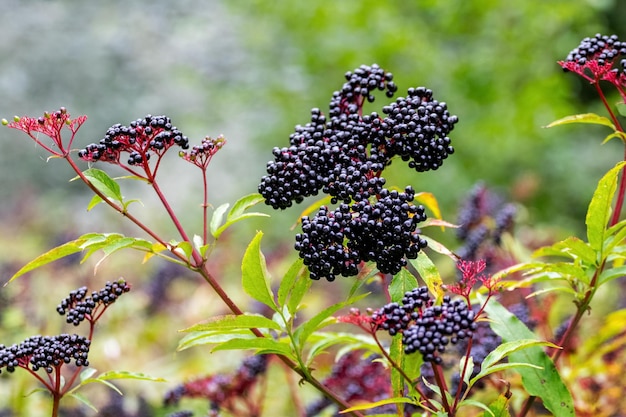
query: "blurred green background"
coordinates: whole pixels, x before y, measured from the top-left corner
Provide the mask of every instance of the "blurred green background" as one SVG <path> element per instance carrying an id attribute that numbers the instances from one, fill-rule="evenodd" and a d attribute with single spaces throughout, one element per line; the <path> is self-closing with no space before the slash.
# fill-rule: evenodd
<path id="1" fill-rule="evenodd" d="M 408 87 L 427 86 L 460 120 L 451 136 L 456 152 L 438 171 L 419 175 L 398 163 L 391 166 L 388 182 L 435 193 L 445 218 L 454 221 L 458 204 L 476 181 L 483 181 L 525 207 L 524 222 L 580 234 L 587 203 L 600 176 L 623 156 L 623 148 L 617 141 L 599 145 L 608 132 L 585 125 L 543 129 L 547 123 L 569 114 L 602 111 L 591 87 L 556 65 L 584 37 L 600 32 L 625 37 L 626 5 L 618 0 L 421 1 L 310 1 L 306 2 L 162 0 L 128 2 L 44 1 L 4 0 L 0 23 L 0 117 L 11 118 L 14 114 L 36 116 L 64 105 L 73 116 L 89 115 L 76 141 L 76 148 L 98 141 L 112 123 L 127 123 L 148 113 L 167 115 L 196 144 L 205 136 L 225 135 L 228 142 L 209 168 L 210 198 L 215 206 L 255 191 L 274 146 L 284 146 L 295 125 L 307 123 L 311 107 L 326 109 L 332 92 L 342 86 L 344 72 L 373 62 L 394 73 L 400 96 Z M 78 183 L 67 183 L 72 173 L 59 161 L 51 160 L 22 134 L 5 128 L 0 131 L 0 230 L 2 283 L 30 258 L 85 231 L 124 231 L 122 220 L 99 208 L 87 214 L 88 193 Z M 68 290 L 93 280 L 97 288 L 107 272 L 93 276 L 89 264 L 65 269 L 50 268 L 0 290 L 0 343 L 11 344 L 36 329 L 54 331 L 44 320 Z M 188 225 L 195 226 L 202 192 L 196 171 L 174 159 L 161 174 L 168 195 L 178 210 L 189 210 Z M 242 251 L 254 228 L 265 228 L 269 246 L 291 245 L 293 232 L 288 229 L 301 212 L 296 208 L 273 214 L 273 222 L 253 222 L 233 237 L 235 251 L 222 260 L 224 272 L 236 272 Z M 160 315 L 161 329 L 180 329 L 221 309 L 207 301 L 196 301 L 175 314 Z M 126 193 L 148 199 L 140 213 L 157 220 L 162 213 L 149 210 L 150 200 L 142 186 L 130 184 Z M 177 335 L 169 333 L 164 348 L 148 355 L 153 364 L 162 355 L 179 362 L 173 355 Z M 137 269 L 138 256 L 106 267 L 114 277 Z M 182 285 L 172 304 L 196 294 Z M 146 266 L 144 284 L 162 265 Z M 159 337 L 157 329 L 145 329 L 152 344 Z M 378 97 L 371 110 L 387 104 L 385 97 Z M 5 392 L 10 380 L 0 377 L 0 393 Z M 55 281 L 54 299 L 48 292 L 50 280 Z M 156 399 L 165 388 L 151 388 Z M 180 373 L 167 369 L 180 380 Z"/>

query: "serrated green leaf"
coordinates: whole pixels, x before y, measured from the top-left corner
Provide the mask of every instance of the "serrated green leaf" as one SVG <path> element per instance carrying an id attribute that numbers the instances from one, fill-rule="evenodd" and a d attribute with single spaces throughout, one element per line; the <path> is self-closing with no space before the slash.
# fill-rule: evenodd
<path id="1" fill-rule="evenodd" d="M 216 234 L 218 229 L 219 229 L 223 219 L 224 215 L 229 207 L 230 206 L 228 203 L 224 203 L 216 208 L 213 213 L 209 225 L 209 229 L 212 235 L 217 239 Z"/>
<path id="2" fill-rule="evenodd" d="M 614 125 L 608 118 L 592 113 L 588 113 L 584 114 L 580 114 L 568 116 L 557 120 L 547 125 L 546 128 L 549 128 L 562 125 L 576 123 L 582 123 L 603 125 L 608 127 L 612 129 L 612 130 L 616 130 Z"/>
<path id="3" fill-rule="evenodd" d="M 622 277 L 626 275 L 626 266 L 619 266 L 621 267 L 616 267 L 604 270 L 600 275 L 598 281 L 598 286 L 606 283 L 614 279 Z"/>
<path id="4" fill-rule="evenodd" d="M 548 355 L 539 347 L 532 347 L 512 353 L 509 357 L 512 362 L 532 364 L 541 368 L 517 367 L 516 371 L 522 376 L 523 385 L 529 394 L 541 398 L 545 407 L 557 417 L 571 417 L 575 416 L 573 401 L 571 394 L 562 380 L 554 364 Z M 502 338 L 503 342 L 508 342 L 526 339 L 537 339 L 534 333 L 504 307 L 492 299 L 487 304 L 484 311 L 489 315 L 491 329 Z M 479 300 L 483 302 L 485 297 L 478 295 Z"/>
<path id="5" fill-rule="evenodd" d="M 587 233 L 587 237 L 590 245 L 597 253 L 602 251 L 604 242 L 607 236 L 606 231 L 611 214 L 612 208 L 612 203 L 617 187 L 617 181 L 619 173 L 626 163 L 622 161 L 606 173 L 599 182 L 588 208 L 586 217 Z"/>
<path id="6" fill-rule="evenodd" d="M 279 310 L 274 300 L 274 296 L 270 287 L 270 280 L 266 265 L 265 258 L 261 251 L 260 244 L 263 234 L 259 231 L 248 246 L 244 255 L 242 263 L 242 285 L 245 292 L 254 299 L 268 306 L 274 311 L 279 311 Z"/>
<path id="7" fill-rule="evenodd" d="M 105 172 L 98 169 L 92 168 L 82 172 L 92 185 L 108 198 L 117 202 L 123 205 L 123 199 L 120 188 L 118 183 Z"/>
<path id="8" fill-rule="evenodd" d="M 474 385 L 478 380 L 486 376 L 503 370 L 510 369 L 525 368 L 532 368 L 538 370 L 543 370 L 543 368 L 539 366 L 528 363 L 512 362 L 507 362 L 493 365 L 486 369 L 482 372 L 474 377 L 470 381 L 470 387 Z"/>
<path id="9" fill-rule="evenodd" d="M 391 283 L 389 285 L 389 292 L 392 302 L 400 302 L 404 296 L 405 293 L 418 287 L 418 282 L 416 278 L 406 268 L 402 268 L 399 273 L 393 276 Z"/>
<path id="10" fill-rule="evenodd" d="M 568 257 L 574 260 L 579 259 L 590 265 L 595 265 L 597 261 L 597 253 L 589 244 L 578 238 L 573 236 L 567 238 L 564 240 L 557 242 L 550 246 L 539 248 L 533 253 L 533 257 L 554 256 Z"/>
<path id="11" fill-rule="evenodd" d="M 417 271 L 422 279 L 426 284 L 430 292 L 435 296 L 436 300 L 441 300 L 445 292 L 443 288 L 443 283 L 438 270 L 435 265 L 423 251 L 420 251 L 417 258 L 408 260 Z"/>
<path id="12" fill-rule="evenodd" d="M 396 398 L 391 398 L 369 403 L 357 405 L 344 410 L 340 411 L 340 414 L 343 414 L 355 411 L 367 410 L 378 407 L 390 404 L 415 404 L 415 401 L 409 398 L 403 397 L 394 397 Z"/>
<path id="13" fill-rule="evenodd" d="M 281 281 L 280 285 L 278 289 L 277 296 L 278 306 L 283 307 L 289 295 L 292 291 L 295 284 L 298 278 L 302 275 L 303 269 L 303 262 L 301 258 L 298 258 L 289 268 L 283 277 Z"/>
<path id="14" fill-rule="evenodd" d="M 184 332 L 202 332 L 218 330 L 263 328 L 281 330 L 279 323 L 260 315 L 243 314 L 241 315 L 225 315 L 212 317 L 209 321 L 197 324 L 181 331 Z"/>
<path id="15" fill-rule="evenodd" d="M 230 329 L 223 331 L 201 332 L 193 332 L 188 334 L 181 339 L 177 347 L 178 352 L 187 349 L 198 346 L 223 343 L 234 338 L 255 338 L 257 337 L 248 330 L 250 329 L 240 330 L 235 330 Z"/>
<path id="16" fill-rule="evenodd" d="M 288 357 L 293 359 L 291 348 L 288 344 L 269 338 L 260 338 L 257 337 L 253 338 L 234 338 L 215 346 L 211 352 L 227 350 L 246 350 L 250 349 L 257 350 L 261 350 L 265 353 L 274 353 Z"/>
<path id="17" fill-rule="evenodd" d="M 97 413 L 99 411 L 98 410 L 86 397 L 79 393 L 74 392 L 70 392 L 65 395 L 72 398 L 73 398 L 80 402 L 92 410 Z"/>

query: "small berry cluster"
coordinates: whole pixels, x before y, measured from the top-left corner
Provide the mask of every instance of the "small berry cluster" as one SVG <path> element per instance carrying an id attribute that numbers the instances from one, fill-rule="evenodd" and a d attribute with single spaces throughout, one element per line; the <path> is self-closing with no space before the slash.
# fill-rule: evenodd
<path id="1" fill-rule="evenodd" d="M 47 373 L 51 373 L 62 364 L 68 364 L 72 361 L 79 367 L 89 365 L 88 356 L 90 344 L 90 340 L 78 335 L 61 334 L 54 336 L 33 336 L 20 343 L 7 347 L 0 345 L 0 370 L 5 367 L 8 372 L 12 372 L 18 367 L 28 368 L 35 372 L 43 368 Z"/>
<path id="2" fill-rule="evenodd" d="M 473 187 L 460 208 L 457 219 L 458 228 L 456 232 L 457 236 L 462 242 L 462 246 L 456 252 L 459 258 L 467 260 L 476 260 L 483 257 L 490 266 L 498 267 L 496 248 L 500 246 L 503 233 L 513 231 L 514 221 L 517 210 L 513 203 L 504 203 L 502 198 L 486 187 L 482 182 Z"/>
<path id="3" fill-rule="evenodd" d="M 442 305 L 435 305 L 428 292 L 427 287 L 419 287 L 405 293 L 401 304 L 394 302 L 387 304 L 372 314 L 372 321 L 379 324 L 380 329 L 388 331 L 391 336 L 401 333 L 405 353 L 410 354 L 416 352 L 421 353 L 425 362 L 443 363 L 440 354 L 444 353 L 448 344 L 455 345 L 461 340 L 471 337 L 476 327 L 475 314 L 463 300 L 453 300 L 448 296 L 444 296 Z"/>
<path id="4" fill-rule="evenodd" d="M 273 148 L 274 160 L 267 163 L 267 171 L 258 188 L 266 203 L 276 209 L 284 209 L 320 192 L 329 195 L 332 204 L 342 203 L 334 212 L 323 206 L 314 218 L 303 217 L 303 232 L 297 236 L 296 248 L 309 267 L 312 278 L 333 280 L 336 275 L 357 275 L 357 265 L 362 261 L 375 261 L 382 273 L 397 273 L 406 263 L 405 257 L 417 257 L 417 252 L 427 244 L 418 235 L 416 224 L 426 219 L 423 208 L 412 205 L 415 192 L 409 187 L 405 193 L 391 192 L 384 188 L 386 180 L 380 175 L 396 155 L 419 172 L 438 169 L 453 150 L 448 135 L 459 118 L 449 114 L 446 103 L 435 100 L 431 90 L 422 87 L 409 89 L 406 97 L 400 97 L 393 103 L 383 108 L 384 118 L 375 113 L 363 116 L 363 103 L 375 101 L 374 91 L 385 91 L 387 97 L 392 97 L 398 89 L 391 75 L 375 64 L 371 66 L 364 65 L 345 74 L 346 81 L 341 90 L 334 92 L 330 101 L 328 118 L 317 108 L 312 109 L 310 121 L 303 126 L 299 124 L 289 138 L 290 147 Z M 396 233 L 396 240 L 390 236 L 390 229 Z M 389 205 L 401 207 L 402 213 Z"/>
<path id="5" fill-rule="evenodd" d="M 350 403 L 365 401 L 372 402 L 388 398 L 391 394 L 391 388 L 388 369 L 378 360 L 379 356 L 373 355 L 364 358 L 364 352 L 356 350 L 343 355 L 334 365 L 330 375 L 323 380 L 323 384 L 346 401 Z M 306 409 L 305 416 L 310 417 L 321 415 L 330 415 L 324 411 L 333 404 L 325 397 L 309 404 Z M 397 412 L 395 405 L 389 404 L 385 406 L 377 407 L 369 411 L 376 414 L 393 414 Z M 411 405 L 411 411 L 416 411 Z"/>
<path id="6" fill-rule="evenodd" d="M 186 152 L 181 151 L 179 154 L 183 159 L 205 170 L 213 156 L 223 147 L 226 141 L 221 135 L 216 138 L 206 137 L 202 140 L 200 145 L 193 146 L 190 151 Z"/>
<path id="7" fill-rule="evenodd" d="M 246 358 L 234 374 L 216 374 L 190 381 L 178 386 L 166 393 L 164 401 L 166 405 L 177 405 L 182 398 L 203 398 L 209 400 L 211 410 L 218 410 L 223 409 L 231 412 L 240 408 L 238 406 L 256 407 L 248 396 L 261 375 L 266 373 L 269 356 L 261 354 Z"/>
<path id="8" fill-rule="evenodd" d="M 57 312 L 61 315 L 66 315 L 66 321 L 76 326 L 86 319 L 92 322 L 96 320 L 107 306 L 115 302 L 121 295 L 130 291 L 131 287 L 123 278 L 112 283 L 108 281 L 103 288 L 98 291 L 93 291 L 88 297 L 87 292 L 87 287 L 82 287 L 76 290 L 71 291 L 69 295 L 57 306 Z"/>
<path id="9" fill-rule="evenodd" d="M 623 89 L 626 84 L 626 42 L 621 42 L 616 34 L 608 36 L 599 33 L 592 37 L 587 37 L 582 40 L 579 45 L 570 52 L 565 60 L 559 62 L 564 71 L 569 72 L 573 72 L 593 83 L 597 82 L 601 80 L 610 82 L 618 88 L 622 97 L 626 96 Z"/>
<path id="10" fill-rule="evenodd" d="M 418 223 L 426 219 L 423 207 L 410 204 L 414 198 L 414 191 L 408 186 L 404 192 L 390 191 L 386 189 L 380 190 L 379 199 L 374 202 L 367 200 L 361 200 L 350 205 L 343 203 L 332 212 L 324 205 L 312 219 L 305 215 L 302 219 L 302 233 L 297 234 L 295 248 L 309 268 L 311 279 L 318 279 L 324 277 L 331 282 L 338 275 L 350 276 L 357 274 L 360 261 L 375 261 L 378 269 L 383 273 L 397 274 L 407 262 L 405 258 L 413 259 L 417 257 L 419 250 L 426 246 L 426 241 L 416 232 Z"/>
<path id="11" fill-rule="evenodd" d="M 103 139 L 96 143 L 91 144 L 77 154 L 82 159 L 90 162 L 101 161 L 119 164 L 122 151 L 128 154 L 127 164 L 131 166 L 144 164 L 148 162 L 152 152 L 161 157 L 170 147 L 176 145 L 184 149 L 189 149 L 188 138 L 181 133 L 171 122 L 170 117 L 148 115 L 143 118 L 135 120 L 128 125 L 115 124 L 108 129 Z"/>

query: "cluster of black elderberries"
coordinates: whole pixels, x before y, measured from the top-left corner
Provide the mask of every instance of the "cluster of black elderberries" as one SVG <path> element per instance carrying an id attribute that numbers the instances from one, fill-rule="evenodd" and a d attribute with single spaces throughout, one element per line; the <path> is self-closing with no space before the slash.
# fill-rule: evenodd
<path id="1" fill-rule="evenodd" d="M 169 117 L 148 115 L 143 118 L 135 120 L 128 125 L 115 124 L 108 129 L 103 139 L 96 143 L 90 144 L 77 154 L 81 159 L 92 162 L 99 161 L 114 163 L 120 163 L 121 152 L 128 152 L 127 164 L 132 166 L 141 164 L 148 161 L 152 152 L 161 156 L 165 151 L 174 145 L 180 146 L 183 150 L 189 148 L 188 138 L 182 134 L 180 130 L 173 126 Z"/>
<path id="2" fill-rule="evenodd" d="M 618 36 L 614 34 L 609 36 L 597 33 L 596 36 L 584 38 L 577 47 L 570 52 L 566 58 L 566 62 L 574 62 L 580 65 L 585 65 L 590 60 L 595 60 L 600 66 L 619 58 L 626 57 L 626 42 L 620 42 Z M 620 64 L 623 70 L 626 63 L 626 59 L 621 59 Z"/>
<path id="3" fill-rule="evenodd" d="M 33 372 L 43 368 L 47 373 L 52 373 L 55 368 L 63 364 L 68 364 L 72 361 L 78 366 L 89 366 L 88 357 L 90 341 L 84 337 L 74 334 L 63 334 L 54 336 L 33 336 L 20 343 L 7 347 L 0 344 L 0 370 L 5 367 L 8 372 L 12 372 L 18 367 L 29 367 Z"/>
<path id="4" fill-rule="evenodd" d="M 442 363 L 441 355 L 449 344 L 455 345 L 460 341 L 472 336 L 473 332 L 476 328 L 475 314 L 463 300 L 453 300 L 448 296 L 444 296 L 442 305 L 435 305 L 429 294 L 427 287 L 419 287 L 405 293 L 401 304 L 394 302 L 388 304 L 373 313 L 372 318 L 374 322 L 379 323 L 380 329 L 388 331 L 391 336 L 402 333 L 402 341 L 405 353 L 410 354 L 418 351 L 422 355 L 425 362 Z"/>
<path id="5" fill-rule="evenodd" d="M 397 89 L 392 74 L 375 65 L 365 65 L 345 74 L 346 81 L 341 90 L 333 92 L 327 117 L 316 107 L 311 112 L 311 120 L 306 124 L 297 126 L 289 138 L 290 147 L 273 148 L 274 160 L 267 163 L 267 171 L 258 188 L 266 203 L 276 209 L 284 209 L 320 192 L 329 195 L 333 204 L 342 203 L 335 211 L 323 206 L 313 218 L 303 217 L 303 232 L 297 236 L 296 248 L 308 266 L 313 279 L 325 278 L 332 280 L 339 274 L 346 276 L 357 274 L 357 267 L 360 261 L 376 261 L 378 269 L 386 273 L 397 273 L 406 263 L 405 257 L 415 257 L 419 249 L 425 247 L 425 241 L 418 236 L 417 224 L 425 219 L 423 208 L 413 205 L 414 191 L 408 187 L 404 193 L 391 192 L 385 188 L 384 168 L 397 156 L 419 172 L 438 169 L 449 155 L 454 152 L 448 135 L 458 120 L 456 116 L 449 114 L 446 103 L 435 100 L 432 91 L 423 87 L 409 89 L 406 97 L 401 97 L 382 109 L 384 116 L 374 113 L 363 116 L 363 104 L 375 101 L 375 91 L 385 91 L 387 97 L 393 97 Z"/>
<path id="6" fill-rule="evenodd" d="M 123 278 L 113 282 L 107 282 L 103 288 L 88 295 L 87 287 L 82 287 L 76 290 L 71 291 L 69 295 L 57 306 L 57 312 L 61 315 L 66 315 L 67 322 L 77 326 L 86 318 L 92 321 L 97 319 L 96 312 L 100 306 L 105 307 L 116 301 L 121 295 L 130 291 L 131 287 Z"/>

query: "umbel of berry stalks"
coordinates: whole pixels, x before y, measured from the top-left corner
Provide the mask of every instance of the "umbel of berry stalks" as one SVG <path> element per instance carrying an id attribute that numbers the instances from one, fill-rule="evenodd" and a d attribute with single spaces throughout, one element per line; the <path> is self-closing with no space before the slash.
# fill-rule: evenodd
<path id="1" fill-rule="evenodd" d="M 313 279 L 325 278 L 331 281 L 338 275 L 350 276 L 357 275 L 359 263 L 373 261 L 381 272 L 395 274 L 406 265 L 406 258 L 416 258 L 419 250 L 426 246 L 426 241 L 419 236 L 418 224 L 426 219 L 424 208 L 413 204 L 415 191 L 408 185 L 403 192 L 387 190 L 383 171 L 396 156 L 418 172 L 438 169 L 454 150 L 448 136 L 459 118 L 449 114 L 446 103 L 434 99 L 432 91 L 424 87 L 407 89 L 407 95 L 382 108 L 382 116 L 375 112 L 363 115 L 363 107 L 366 102 L 375 102 L 375 91 L 385 91 L 387 97 L 393 97 L 397 90 L 392 74 L 375 65 L 365 65 L 345 74 L 346 81 L 341 89 L 333 93 L 327 117 L 320 109 L 312 108 L 310 121 L 304 125 L 298 125 L 289 138 L 289 147 L 273 148 L 274 160 L 267 163 L 267 171 L 258 188 L 266 203 L 276 209 L 285 209 L 321 192 L 329 196 L 332 204 L 341 203 L 334 211 L 324 205 L 315 216 L 302 218 L 302 232 L 296 236 L 295 248 L 308 267 Z"/>

